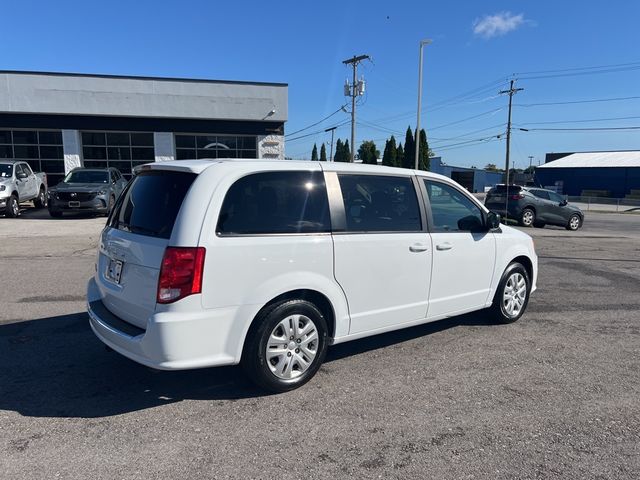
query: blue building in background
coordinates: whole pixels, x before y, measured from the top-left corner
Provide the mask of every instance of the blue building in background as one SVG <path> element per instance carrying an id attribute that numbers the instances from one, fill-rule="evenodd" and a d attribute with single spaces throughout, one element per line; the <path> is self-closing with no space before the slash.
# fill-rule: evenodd
<path id="1" fill-rule="evenodd" d="M 640 151 L 616 151 L 608 152 L 553 153 L 547 154 L 545 164 L 536 168 L 535 173 L 536 183 L 546 188 L 554 189 L 559 193 L 572 196 L 597 196 L 613 198 L 636 198 L 640 193 Z"/>
<path id="2" fill-rule="evenodd" d="M 430 171 L 439 174 L 446 176 L 459 183 L 469 191 L 473 193 L 479 193 L 484 192 L 489 188 L 499 183 L 503 183 L 503 173 L 487 171 L 482 169 L 452 166 L 445 164 L 440 157 L 432 157 L 430 160 Z"/>

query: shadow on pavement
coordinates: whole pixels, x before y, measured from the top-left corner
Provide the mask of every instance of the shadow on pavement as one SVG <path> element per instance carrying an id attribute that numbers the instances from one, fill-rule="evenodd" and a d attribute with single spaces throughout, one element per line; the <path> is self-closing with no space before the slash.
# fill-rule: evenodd
<path id="1" fill-rule="evenodd" d="M 92 333 L 85 312 L 9 324 L 0 324 L 0 409 L 19 412 L 23 416 L 50 417 L 103 417 L 140 410 L 187 399 L 204 400 L 234 400 L 265 395 L 246 380 L 240 368 L 235 366 L 185 371 L 156 371 L 137 364 L 106 348 Z M 486 318 L 477 313 L 341 344 L 330 348 L 326 363 L 413 339 L 460 325 L 487 325 Z"/>
<path id="2" fill-rule="evenodd" d="M 50 216 L 47 208 L 38 209 L 30 207 L 25 208 L 21 206 L 20 215 L 16 220 L 18 221 L 22 218 L 32 220 L 46 220 L 61 221 L 67 219 L 80 219 L 102 217 L 106 219 L 103 215 L 87 212 L 65 212 L 62 217 L 54 218 Z"/>

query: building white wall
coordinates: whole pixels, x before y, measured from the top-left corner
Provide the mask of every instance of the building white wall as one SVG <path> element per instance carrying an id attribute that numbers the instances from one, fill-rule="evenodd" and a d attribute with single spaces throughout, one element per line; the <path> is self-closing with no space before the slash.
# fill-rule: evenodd
<path id="1" fill-rule="evenodd" d="M 288 108 L 287 85 L 281 84 L 149 78 L 95 76 L 85 75 L 20 72 L 0 72 L 0 112 L 90 115 L 105 115 L 174 118 L 234 120 L 283 122 L 287 120 Z"/>

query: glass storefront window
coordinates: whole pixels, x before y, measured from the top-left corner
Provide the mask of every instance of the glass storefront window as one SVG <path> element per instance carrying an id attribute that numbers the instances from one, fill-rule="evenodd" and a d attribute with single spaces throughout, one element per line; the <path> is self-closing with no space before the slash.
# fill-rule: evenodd
<path id="1" fill-rule="evenodd" d="M 228 158 L 257 158 L 257 140 L 255 136 L 213 135 L 199 135 L 175 134 L 176 156 L 177 160 L 188 159 L 205 159 Z"/>
<path id="2" fill-rule="evenodd" d="M 102 168 L 113 167 L 118 169 L 122 174 L 128 178 L 132 175 L 132 171 L 135 166 L 155 161 L 155 157 L 153 133 L 145 132 L 85 132 L 81 133 L 82 137 L 84 165 L 90 168 Z"/>
<path id="3" fill-rule="evenodd" d="M 48 176 L 48 185 L 55 185 L 64 172 L 64 159 L 62 143 L 62 134 L 60 130 L 19 130 L 1 129 L 0 134 L 0 158 L 8 158 L 27 161 L 33 171 L 38 172 L 44 171 Z"/>

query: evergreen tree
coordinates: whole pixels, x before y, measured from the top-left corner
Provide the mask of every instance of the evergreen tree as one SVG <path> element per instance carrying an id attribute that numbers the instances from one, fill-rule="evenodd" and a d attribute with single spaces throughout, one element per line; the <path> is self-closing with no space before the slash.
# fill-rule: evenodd
<path id="1" fill-rule="evenodd" d="M 372 141 L 364 141 L 358 150 L 358 156 L 362 161 L 362 163 L 366 164 L 377 165 L 377 159 L 381 153 L 377 149 L 375 143 Z"/>
<path id="2" fill-rule="evenodd" d="M 343 149 L 344 149 L 345 160 L 343 161 L 347 162 L 351 162 L 351 152 L 348 139 L 345 141 Z"/>
<path id="3" fill-rule="evenodd" d="M 318 152 L 316 144 L 314 143 L 311 156 L 311 160 L 314 161 L 318 161 Z"/>
<path id="4" fill-rule="evenodd" d="M 326 148 L 324 142 L 323 142 L 321 146 L 320 152 L 320 156 L 319 160 L 322 161 L 326 162 L 327 160 Z"/>
<path id="5" fill-rule="evenodd" d="M 336 143 L 334 159 L 335 162 L 348 162 L 349 160 L 348 154 L 346 154 L 345 150 L 345 146 L 342 141 L 341 139 L 338 139 Z"/>
<path id="6" fill-rule="evenodd" d="M 415 162 L 415 142 L 414 138 L 413 133 L 410 126 L 406 130 L 404 149 L 404 155 L 402 158 L 402 168 L 414 168 Z"/>
<path id="7" fill-rule="evenodd" d="M 390 166 L 394 167 L 398 166 L 397 163 L 397 149 L 395 137 L 392 135 L 388 141 L 386 142 L 384 151 L 383 156 L 382 164 L 386 166 Z"/>
<path id="8" fill-rule="evenodd" d="M 396 154 L 396 166 L 401 168 L 404 157 L 404 151 L 402 143 L 399 143 Z"/>
<path id="9" fill-rule="evenodd" d="M 428 171 L 430 168 L 430 162 L 429 158 L 433 155 L 429 149 L 425 130 L 421 128 L 419 139 L 419 169 L 421 170 Z"/>

